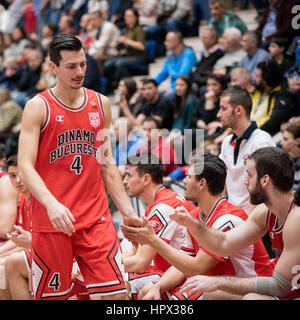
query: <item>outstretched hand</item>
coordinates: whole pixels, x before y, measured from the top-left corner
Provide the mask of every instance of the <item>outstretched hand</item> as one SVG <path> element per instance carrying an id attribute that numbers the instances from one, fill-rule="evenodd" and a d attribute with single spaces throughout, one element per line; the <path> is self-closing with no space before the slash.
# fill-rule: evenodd
<path id="1" fill-rule="evenodd" d="M 126 225 L 121 225 L 121 229 L 124 235 L 129 241 L 134 242 L 141 244 L 150 244 L 155 236 L 155 233 L 153 229 L 152 223 L 146 217 L 142 217 L 142 225 L 138 227 L 133 227 Z"/>
<path id="2" fill-rule="evenodd" d="M 186 292 L 187 296 L 189 297 L 196 293 L 200 291 L 205 292 L 214 291 L 218 289 L 217 284 L 216 277 L 200 275 L 199 275 L 192 277 L 188 278 L 184 284 L 183 285 L 180 291 L 181 293 Z"/>
<path id="3" fill-rule="evenodd" d="M 174 212 L 170 214 L 170 218 L 177 223 L 182 226 L 187 227 L 192 218 L 192 217 L 185 207 L 183 206 L 180 206 L 176 207 Z"/>

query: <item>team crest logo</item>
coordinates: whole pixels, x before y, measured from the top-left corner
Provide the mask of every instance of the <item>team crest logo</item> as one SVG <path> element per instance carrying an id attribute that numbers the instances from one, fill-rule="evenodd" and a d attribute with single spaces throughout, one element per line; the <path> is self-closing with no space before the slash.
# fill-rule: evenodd
<path id="1" fill-rule="evenodd" d="M 100 120 L 99 113 L 89 113 L 89 117 L 90 123 L 92 127 L 96 128 L 100 126 Z"/>

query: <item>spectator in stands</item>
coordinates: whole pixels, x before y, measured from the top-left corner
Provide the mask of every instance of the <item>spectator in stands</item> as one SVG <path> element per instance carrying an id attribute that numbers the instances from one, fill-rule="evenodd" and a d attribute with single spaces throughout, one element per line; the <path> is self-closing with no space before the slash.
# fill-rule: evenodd
<path id="1" fill-rule="evenodd" d="M 271 57 L 269 53 L 265 50 L 261 48 L 260 47 L 261 40 L 260 37 L 259 33 L 254 31 L 247 31 L 243 36 L 241 43 L 243 51 L 247 53 L 246 54 L 241 60 L 238 65 L 240 67 L 248 69 L 251 73 L 253 81 L 255 77 L 256 67 L 258 63 L 271 60 Z"/>
<path id="2" fill-rule="evenodd" d="M 23 13 L 24 29 L 27 35 L 31 34 L 32 33 L 36 33 L 37 31 L 37 24 L 36 17 L 34 12 L 33 1 L 31 0 L 24 0 L 25 5 Z"/>
<path id="3" fill-rule="evenodd" d="M 283 74 L 290 69 L 293 65 L 293 61 L 288 57 L 285 54 L 289 44 L 288 40 L 285 38 L 272 37 L 270 40 L 270 44 L 268 49 L 273 60 L 274 61 L 280 66 L 281 72 Z"/>
<path id="4" fill-rule="evenodd" d="M 175 82 L 178 76 L 185 74 L 189 74 L 197 62 L 197 58 L 193 49 L 184 45 L 182 34 L 179 32 L 172 31 L 167 33 L 165 40 L 165 46 L 168 52 L 169 52 L 165 59 L 164 63 L 161 70 L 155 78 L 156 81 L 159 85 L 169 77 L 171 81 L 171 88 L 174 92 L 175 88 Z"/>
<path id="5" fill-rule="evenodd" d="M 213 68 L 213 72 L 217 74 L 225 76 L 229 76 L 231 69 L 237 66 L 240 61 L 244 55 L 244 53 L 240 46 L 242 35 L 239 29 L 235 28 L 229 28 L 224 31 L 223 36 L 219 41 L 223 48 L 225 52 L 224 56 L 217 60 L 217 61 Z"/>
<path id="6" fill-rule="evenodd" d="M 139 25 L 138 14 L 137 9 L 130 8 L 125 11 L 125 21 L 126 27 L 124 33 L 118 38 L 118 42 L 117 47 L 120 56 L 114 59 L 106 61 L 104 64 L 104 75 L 109 79 L 108 83 L 110 84 L 113 80 L 118 84 L 119 80 L 123 78 L 131 76 L 131 72 L 130 67 L 133 65 L 146 62 L 146 54 L 145 41 L 146 35 L 144 29 Z M 122 57 L 121 52 L 124 52 Z"/>
<path id="7" fill-rule="evenodd" d="M 122 176 L 124 175 L 126 168 L 127 162 L 127 158 L 137 153 L 141 146 L 145 144 L 145 140 L 138 134 L 134 134 L 132 131 L 133 128 L 127 118 L 123 117 L 120 117 L 114 121 L 114 132 L 116 137 L 116 141 L 119 141 L 116 147 L 115 156 L 115 162 Z"/>
<path id="8" fill-rule="evenodd" d="M 13 46 L 12 48 L 13 43 L 12 34 L 8 33 L 4 33 L 3 36 L 3 56 L 4 62 L 6 58 L 13 55 Z"/>
<path id="9" fill-rule="evenodd" d="M 194 14 L 193 5 L 193 0 L 160 0 L 158 9 L 160 13 L 158 20 L 159 24 L 163 26 L 166 32 L 175 31 L 181 32 L 183 35 L 188 36 L 190 27 L 193 25 Z"/>
<path id="10" fill-rule="evenodd" d="M 153 117 L 161 123 L 161 128 L 164 128 L 170 130 L 173 124 L 174 119 L 174 115 L 173 106 L 169 98 L 165 97 L 164 94 L 159 92 L 158 86 L 157 82 L 153 79 L 149 79 L 144 82 L 144 96 L 146 103 L 142 106 L 141 111 L 137 118 L 137 124 L 142 124 L 146 117 Z"/>
<path id="11" fill-rule="evenodd" d="M 108 16 L 108 20 L 115 24 L 120 30 L 126 27 L 125 19 L 125 11 L 133 6 L 132 0 L 108 0 L 109 7 Z"/>
<path id="12" fill-rule="evenodd" d="M 159 2 L 156 0 L 133 0 L 133 7 L 136 8 L 139 13 L 139 22 L 140 24 L 145 30 L 147 33 L 147 28 L 152 26 L 156 24 L 157 23 L 157 19 L 159 15 L 159 11 L 158 6 L 159 8 Z"/>
<path id="13" fill-rule="evenodd" d="M 137 90 L 137 86 L 136 81 L 132 78 L 124 78 L 119 81 L 118 90 L 118 92 L 120 96 L 119 102 L 120 112 L 119 116 L 124 116 L 123 108 L 124 109 L 129 108 L 129 110 L 131 110 L 131 106 L 136 102 L 138 95 Z"/>
<path id="14" fill-rule="evenodd" d="M 294 161 L 295 167 L 293 190 L 295 192 L 300 185 L 300 126 L 298 125 L 288 125 L 284 131 L 283 132 L 281 143 L 283 150 L 284 150 L 289 153 L 289 154 Z"/>
<path id="15" fill-rule="evenodd" d="M 160 158 L 165 167 L 164 176 L 168 176 L 172 172 L 178 167 L 178 163 L 177 156 L 175 150 L 173 146 L 162 134 L 161 128 L 163 129 L 160 122 L 156 118 L 152 117 L 147 117 L 144 121 L 142 127 L 144 131 L 145 135 L 144 140 L 145 138 L 146 143 L 140 147 L 137 153 L 141 153 L 147 151 L 152 153 L 156 156 Z"/>
<path id="16" fill-rule="evenodd" d="M 13 56 L 17 57 L 19 63 L 22 63 L 23 57 L 23 52 L 26 45 L 30 43 L 29 39 L 28 39 L 26 34 L 23 28 L 19 27 L 15 27 L 13 31 L 12 36 L 13 42 L 11 46 L 10 45 L 11 52 L 10 52 Z"/>
<path id="17" fill-rule="evenodd" d="M 4 25 L 2 30 L 6 33 L 12 33 L 14 28 L 16 27 L 21 20 L 23 15 L 24 1 L 25 0 L 16 0 L 12 1 L 9 1 L 10 4 L 3 14 L 2 13 L 1 19 L 5 19 L 5 25 Z"/>
<path id="18" fill-rule="evenodd" d="M 9 134 L 14 131 L 14 129 L 19 123 L 20 125 L 22 114 L 22 109 L 16 102 L 11 99 L 10 90 L 2 86 L 0 86 L 0 143 L 4 143 Z"/>
<path id="19" fill-rule="evenodd" d="M 24 63 L 21 70 L 21 75 L 17 83 L 18 91 L 12 93 L 13 100 L 14 100 L 23 108 L 28 100 L 34 96 L 38 91 L 36 87 L 37 84 L 40 79 L 42 70 L 42 66 L 44 59 L 43 54 L 40 49 L 31 50 L 30 54 L 27 59 L 27 62 Z"/>
<path id="20" fill-rule="evenodd" d="M 118 52 L 116 46 L 118 39 L 120 35 L 120 30 L 113 23 L 109 21 L 105 21 L 105 20 L 101 11 L 92 12 L 89 16 L 89 24 L 91 24 L 95 34 L 92 34 L 93 41 L 91 43 L 88 52 L 91 55 L 96 59 L 101 69 L 102 74 L 103 63 L 107 60 L 111 59 L 117 56 Z"/>
<path id="21" fill-rule="evenodd" d="M 206 129 L 206 136 L 210 136 L 211 139 L 221 134 L 225 130 L 222 130 L 221 125 L 218 121 L 217 115 L 220 107 L 220 97 L 222 93 L 226 87 L 226 81 L 224 76 L 212 73 L 208 75 L 206 85 L 206 91 L 204 95 L 200 97 L 200 100 L 192 116 L 191 122 L 192 128 L 197 129 Z"/>
<path id="22" fill-rule="evenodd" d="M 265 11 L 262 19 L 257 29 L 261 33 L 262 37 L 262 46 L 267 49 L 269 45 L 271 37 L 285 37 L 289 42 L 292 40 L 294 33 L 292 26 L 292 20 L 293 16 L 292 9 L 295 4 L 294 0 L 269 0 L 269 7 Z"/>
<path id="23" fill-rule="evenodd" d="M 214 66 L 218 59 L 219 59 L 224 55 L 224 51 L 220 47 L 218 43 L 218 35 L 216 30 L 210 27 L 206 27 L 202 29 L 201 39 L 203 44 L 203 48 L 200 54 L 200 59 L 198 63 L 193 67 L 191 74 L 192 84 L 194 91 L 198 91 L 206 82 L 207 74 L 211 72 Z"/>
<path id="24" fill-rule="evenodd" d="M 141 127 L 141 123 L 139 121 L 138 115 L 140 114 L 143 106 L 146 102 L 144 93 L 145 91 L 145 83 L 147 83 L 148 79 L 141 79 L 137 82 L 136 87 L 136 95 L 132 96 L 135 97 L 135 102 L 132 101 L 132 103 L 128 103 L 126 99 L 123 99 L 122 103 L 119 104 L 120 107 L 122 112 L 134 129 L 140 128 Z M 126 78 L 129 79 L 131 78 Z"/>
<path id="25" fill-rule="evenodd" d="M 297 102 L 298 106 L 297 109 L 299 114 L 300 112 L 300 64 L 296 64 L 298 65 L 295 65 L 287 71 L 285 75 L 285 79 L 287 79 L 288 90 L 293 94 L 295 95 Z"/>
<path id="26" fill-rule="evenodd" d="M 283 77 L 279 66 L 273 60 L 268 62 L 260 62 L 257 67 L 255 81 L 257 86 L 257 90 L 253 95 L 253 107 L 251 113 L 251 120 L 257 122 L 257 126 L 268 133 L 273 136 L 280 131 L 280 125 L 285 122 L 286 122 L 293 116 L 298 115 L 298 112 L 295 99 L 288 91 L 283 89 L 282 85 Z"/>
<path id="27" fill-rule="evenodd" d="M 100 81 L 101 74 L 97 63 L 96 61 L 91 55 L 87 54 L 86 53 L 87 65 L 87 66 L 85 74 L 85 78 L 83 84 L 83 86 L 96 91 L 99 91 L 100 85 L 99 81 Z"/>
<path id="28" fill-rule="evenodd" d="M 42 38 L 40 42 L 43 49 L 45 53 L 47 53 L 50 42 L 52 41 L 58 30 L 58 29 L 57 25 L 48 23 L 44 25 L 42 29 Z"/>
<path id="29" fill-rule="evenodd" d="M 240 86 L 247 90 L 250 94 L 253 94 L 255 90 L 256 89 L 254 85 L 253 85 L 251 72 L 248 69 L 244 68 L 237 67 L 237 68 L 232 69 L 231 74 L 231 80 L 230 85 L 233 86 Z"/>
<path id="30" fill-rule="evenodd" d="M 171 130 L 176 129 L 180 130 L 183 135 L 185 129 L 191 129 L 191 124 L 192 116 L 196 107 L 198 101 L 197 101 L 196 97 L 192 94 L 191 85 L 190 79 L 188 75 L 181 75 L 176 80 L 175 92 L 174 105 L 174 122 Z"/>
<path id="31" fill-rule="evenodd" d="M 74 21 L 72 16 L 70 15 L 65 14 L 61 15 L 58 26 L 59 28 L 60 33 L 63 33 L 74 34 L 75 31 L 74 26 Z"/>
<path id="32" fill-rule="evenodd" d="M 230 11 L 227 11 L 223 0 L 209 0 L 209 5 L 211 16 L 212 16 L 209 21 L 209 26 L 216 29 L 218 33 L 218 36 L 221 37 L 226 29 L 234 27 L 240 30 L 242 35 L 243 34 L 247 31 L 247 27 L 245 23 L 239 16 L 234 13 Z"/>
<path id="33" fill-rule="evenodd" d="M 20 76 L 20 69 L 17 58 L 14 56 L 10 56 L 6 58 L 5 63 L 3 63 L 3 69 L 1 73 L 0 71 L 0 83 L 3 87 L 4 86 L 10 90 L 13 90 L 17 88 L 17 82 Z"/>

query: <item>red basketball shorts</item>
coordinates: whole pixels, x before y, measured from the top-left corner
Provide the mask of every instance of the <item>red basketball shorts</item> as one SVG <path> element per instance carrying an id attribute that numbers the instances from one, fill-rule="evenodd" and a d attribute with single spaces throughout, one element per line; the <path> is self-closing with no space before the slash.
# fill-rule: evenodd
<path id="1" fill-rule="evenodd" d="M 77 262 L 84 280 L 84 284 L 90 296 L 97 295 L 111 295 L 126 292 L 126 287 L 124 281 L 124 270 L 121 261 L 121 249 L 119 240 L 110 213 L 104 220 L 98 222 L 90 228 L 76 231 L 71 237 L 60 232 L 49 233 L 45 232 L 33 232 L 32 237 L 32 282 L 34 299 L 67 299 L 70 295 L 71 290 L 74 285 L 72 283 L 71 274 L 74 256 Z"/>

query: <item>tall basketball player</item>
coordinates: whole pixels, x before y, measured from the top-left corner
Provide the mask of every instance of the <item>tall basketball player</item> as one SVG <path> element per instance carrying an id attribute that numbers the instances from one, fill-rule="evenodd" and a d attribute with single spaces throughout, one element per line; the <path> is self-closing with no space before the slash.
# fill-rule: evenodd
<path id="1" fill-rule="evenodd" d="M 19 143 L 19 166 L 21 177 L 32 193 L 32 273 L 33 293 L 35 299 L 65 299 L 69 297 L 71 282 L 70 277 L 74 257 L 77 261 L 91 299 L 124 299 L 126 290 L 124 283 L 119 242 L 108 207 L 105 186 L 123 216 L 125 224 L 137 225 L 141 222 L 135 214 L 124 188 L 118 170 L 113 161 L 108 130 L 111 122 L 111 112 L 108 98 L 96 92 L 82 87 L 86 68 L 86 55 L 80 40 L 69 34 L 61 34 L 54 38 L 50 45 L 50 66 L 57 79 L 56 86 L 37 95 L 28 102 L 24 110 Z"/>

